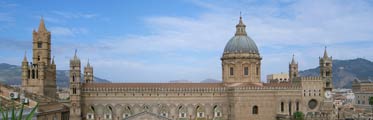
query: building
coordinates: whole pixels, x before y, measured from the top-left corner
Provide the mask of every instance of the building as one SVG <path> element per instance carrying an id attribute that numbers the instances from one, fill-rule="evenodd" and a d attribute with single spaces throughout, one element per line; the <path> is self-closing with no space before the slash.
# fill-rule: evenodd
<path id="1" fill-rule="evenodd" d="M 93 67 L 88 63 L 84 68 L 84 76 L 81 76 L 81 62 L 76 51 L 70 62 L 70 102 L 69 119 L 74 120 L 132 120 L 141 119 L 164 120 L 188 120 L 192 119 L 203 120 L 255 120 L 288 119 L 294 112 L 299 111 L 305 113 L 311 119 L 333 119 L 333 101 L 329 94 L 332 89 L 331 79 L 332 58 L 328 56 L 325 48 L 324 56 L 319 58 L 320 66 L 320 76 L 298 77 L 297 63 L 293 62 L 289 65 L 291 82 L 281 83 L 262 83 L 260 79 L 261 73 L 261 59 L 260 52 L 253 39 L 248 36 L 246 32 L 246 26 L 243 21 L 241 16 L 239 22 L 236 26 L 236 32 L 226 45 L 221 58 L 222 64 L 222 83 L 96 83 L 93 79 Z M 44 53 L 50 53 L 50 39 L 36 39 L 42 35 L 50 36 L 50 32 L 46 32 L 43 20 L 39 28 L 41 32 L 35 33 L 34 41 L 34 50 L 35 62 L 39 64 L 32 66 L 51 66 L 55 68 L 53 61 L 49 63 L 50 55 Z M 39 72 L 28 71 L 30 66 L 24 62 L 24 70 L 25 81 L 29 80 L 29 74 L 37 73 L 41 74 L 37 77 L 51 75 L 50 79 L 56 76 L 53 72 L 45 72 L 38 67 Z M 26 90 L 34 92 L 34 89 L 41 91 L 45 90 L 45 83 L 39 83 L 36 88 L 31 89 L 31 82 L 25 82 L 22 87 Z M 52 93 L 42 93 L 47 96 L 51 96 Z M 48 81 L 43 78 L 42 81 Z"/>
<path id="2" fill-rule="evenodd" d="M 53 98 L 57 98 L 56 91 L 57 93 L 56 80 L 56 66 L 53 59 L 51 59 L 51 33 L 46 29 L 43 18 L 41 19 L 38 31 L 33 30 L 33 53 L 32 62 L 29 63 L 26 57 L 26 52 L 22 64 L 22 87 L 21 87 L 23 91 L 29 92 Z"/>
<path id="3" fill-rule="evenodd" d="M 289 74 L 281 73 L 277 74 L 273 74 L 267 75 L 267 83 L 278 83 L 289 82 Z"/>
<path id="4" fill-rule="evenodd" d="M 85 77 L 85 82 L 81 83 L 80 68 L 81 70 L 80 60 L 76 53 L 70 61 L 70 84 L 71 89 L 70 96 L 71 102 L 70 115 L 70 119 L 113 119 L 117 120 L 121 119 L 130 120 L 141 118 L 157 119 L 161 120 L 172 119 L 182 120 L 187 119 L 193 119 L 206 120 L 210 119 L 219 120 L 234 120 L 261 119 L 265 120 L 290 117 L 294 112 L 299 111 L 306 113 L 314 118 L 322 118 L 327 119 L 332 117 L 332 100 L 324 94 L 330 92 L 332 88 L 331 81 L 331 59 L 325 49 L 324 57 L 320 57 L 320 76 L 298 77 L 297 66 L 293 59 L 289 72 L 294 80 L 287 83 L 262 83 L 260 79 L 261 73 L 261 62 L 262 58 L 258 49 L 254 41 L 247 35 L 245 26 L 241 17 L 236 27 L 236 33 L 228 42 L 221 57 L 222 65 L 222 83 L 95 83 Z"/>
<path id="5" fill-rule="evenodd" d="M 357 109 L 365 109 L 366 111 L 370 111 L 371 109 L 371 105 L 369 105 L 369 98 L 372 97 L 373 97 L 373 81 L 369 80 L 359 80 L 355 79 L 352 84 L 352 90 L 355 96 L 354 105 Z"/>

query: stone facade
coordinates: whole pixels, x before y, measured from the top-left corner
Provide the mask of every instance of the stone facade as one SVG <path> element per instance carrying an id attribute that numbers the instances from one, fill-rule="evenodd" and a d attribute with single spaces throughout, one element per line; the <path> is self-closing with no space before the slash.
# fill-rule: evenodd
<path id="1" fill-rule="evenodd" d="M 241 17 L 239 23 L 236 27 L 236 34 L 228 43 L 221 58 L 222 62 L 222 71 L 223 83 L 96 83 L 90 80 L 86 80 L 82 83 L 75 83 L 81 81 L 71 82 L 71 87 L 79 89 L 76 95 L 72 91 L 71 100 L 72 108 L 81 113 L 71 114 L 70 119 L 74 120 L 81 119 L 116 120 L 144 119 L 161 120 L 167 119 L 178 120 L 189 120 L 193 119 L 200 120 L 267 120 L 289 118 L 294 112 L 299 111 L 303 112 L 312 119 L 331 119 L 331 112 L 324 108 L 329 107 L 323 92 L 332 88 L 330 79 L 331 77 L 331 57 L 328 57 L 325 49 L 324 57 L 320 58 L 320 76 L 298 77 L 298 63 L 294 63 L 294 57 L 289 67 L 289 72 L 292 76 L 293 81 L 284 83 L 262 83 L 260 79 L 261 73 L 261 57 L 257 48 L 252 39 L 247 36 Z M 75 55 L 70 64 L 73 64 L 81 61 Z M 75 73 L 81 66 L 71 67 L 71 72 Z M 76 118 L 80 115 L 80 118 Z"/>
<path id="2" fill-rule="evenodd" d="M 289 79 L 289 74 L 281 73 L 277 74 L 273 74 L 267 75 L 267 83 L 282 83 L 291 81 Z"/>
<path id="3" fill-rule="evenodd" d="M 325 96 L 325 92 L 332 89 L 331 80 L 331 75 L 332 59 L 327 54 L 325 49 L 324 57 L 320 57 L 320 76 L 298 77 L 298 63 L 294 63 L 294 56 L 289 68 L 289 73 L 291 77 L 291 82 L 279 83 L 264 83 L 260 81 L 261 71 L 261 62 L 262 58 L 254 41 L 247 35 L 245 25 L 240 17 L 239 24 L 236 25 L 236 33 L 228 42 L 221 57 L 222 65 L 222 78 L 223 82 L 219 83 L 95 83 L 93 79 L 93 67 L 88 63 L 84 70 L 84 80 L 81 80 L 81 63 L 76 51 L 74 56 L 70 61 L 70 103 L 69 112 L 59 112 L 57 117 L 65 119 L 66 114 L 69 114 L 69 119 L 74 120 L 127 120 L 140 119 L 144 120 L 148 119 L 157 120 L 189 120 L 193 119 L 198 120 L 261 120 L 284 119 L 288 118 L 298 111 L 302 112 L 312 119 L 332 119 L 331 112 L 330 99 Z M 42 19 L 38 32 L 34 32 L 33 64 L 29 65 L 27 61 L 26 56 L 22 64 L 22 89 L 50 97 L 55 97 L 56 90 L 55 79 L 55 65 L 53 60 L 50 62 L 51 45 L 50 34 L 46 29 Z M 47 114 L 44 118 L 53 118 L 52 114 Z M 48 112 L 48 106 L 60 106 L 49 103 L 46 106 Z"/>
<path id="4" fill-rule="evenodd" d="M 357 109 L 363 109 L 367 111 L 371 111 L 372 109 L 371 105 L 369 105 L 369 98 L 372 97 L 373 97 L 373 82 L 370 80 L 356 80 L 358 79 L 354 80 L 352 86 L 352 90 L 355 96 L 354 105 Z"/>

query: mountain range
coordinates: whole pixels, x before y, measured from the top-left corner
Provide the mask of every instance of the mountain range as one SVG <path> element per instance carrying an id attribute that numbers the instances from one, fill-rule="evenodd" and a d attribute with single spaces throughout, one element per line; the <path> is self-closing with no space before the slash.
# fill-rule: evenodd
<path id="1" fill-rule="evenodd" d="M 332 66 L 333 74 L 333 86 L 336 88 L 351 88 L 352 81 L 355 79 L 365 80 L 373 78 L 373 62 L 362 58 L 355 58 L 357 59 L 345 60 L 333 60 L 333 68 Z M 21 66 L 12 65 L 5 63 L 0 63 L 0 82 L 10 85 L 20 85 L 21 81 Z M 69 70 L 57 70 L 57 87 L 68 87 L 69 83 Z M 319 67 L 315 67 L 307 70 L 299 71 L 300 76 L 319 76 Z M 104 83 L 108 83 L 111 81 L 97 77 L 93 77 L 95 82 Z M 222 82 L 219 80 L 211 79 L 201 80 L 201 83 L 211 83 Z M 191 82 L 190 80 L 174 80 L 170 83 L 184 83 Z"/>
<path id="2" fill-rule="evenodd" d="M 362 58 L 355 58 L 357 59 L 345 60 L 333 60 L 332 64 L 332 68 L 333 74 L 332 72 L 333 80 L 333 84 L 334 88 L 351 88 L 352 82 L 355 79 L 365 80 L 370 79 L 373 77 L 373 62 L 370 61 Z M 314 68 L 301 71 L 299 72 L 300 76 L 318 76 L 320 71 L 318 66 Z"/>
<path id="3" fill-rule="evenodd" d="M 0 82 L 3 83 L 10 85 L 20 85 L 21 83 L 21 68 L 20 66 L 12 65 L 5 63 L 1 63 L 0 66 Z M 69 70 L 57 70 L 56 72 L 57 86 L 61 88 L 68 87 L 69 85 Z M 94 77 L 94 81 L 96 82 L 103 83 L 109 83 L 110 81 L 98 77 Z M 81 75 L 82 77 L 84 76 L 82 75 Z"/>

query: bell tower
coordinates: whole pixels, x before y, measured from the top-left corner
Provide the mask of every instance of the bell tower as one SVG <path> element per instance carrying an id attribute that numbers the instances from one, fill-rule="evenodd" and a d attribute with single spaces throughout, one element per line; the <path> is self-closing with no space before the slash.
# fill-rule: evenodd
<path id="1" fill-rule="evenodd" d="M 90 64 L 88 59 L 87 65 L 88 66 L 84 67 L 84 77 L 85 83 L 93 83 L 93 68 Z"/>
<path id="2" fill-rule="evenodd" d="M 45 24 L 43 18 L 41 18 L 39 26 L 38 31 L 33 30 L 33 63 L 43 62 L 47 65 L 50 65 L 51 61 L 51 33 L 46 29 Z"/>
<path id="3" fill-rule="evenodd" d="M 324 52 L 324 56 L 319 58 L 320 70 L 320 76 L 322 77 L 323 83 L 323 93 L 324 91 L 323 99 L 324 97 L 322 104 L 321 102 L 320 110 L 328 116 L 330 120 L 332 118 L 333 110 L 333 100 L 331 92 L 333 88 L 332 75 L 332 57 L 330 57 L 328 56 L 326 46 Z"/>
<path id="4" fill-rule="evenodd" d="M 51 33 L 46 29 L 45 24 L 43 18 L 41 18 L 38 30 L 37 31 L 33 30 L 33 53 L 32 62 L 28 63 L 26 56 L 26 52 L 22 64 L 22 90 L 25 91 L 53 98 L 56 98 L 56 91 L 57 93 L 56 84 L 56 66 L 53 59 L 51 61 Z"/>
<path id="5" fill-rule="evenodd" d="M 74 55 L 73 59 L 70 60 L 70 101 L 71 105 L 70 110 L 70 119 L 73 120 L 81 120 L 81 82 L 81 64 L 80 60 L 77 56 L 77 51 L 75 51 L 75 55 Z"/>
<path id="6" fill-rule="evenodd" d="M 324 83 L 325 83 L 324 85 L 325 89 L 331 90 L 333 86 L 332 81 L 332 57 L 329 57 L 327 53 L 327 48 L 325 47 L 324 53 L 323 57 L 321 57 L 319 58 L 320 70 L 320 76 L 324 78 Z"/>
<path id="7" fill-rule="evenodd" d="M 295 62 L 294 53 L 292 59 L 292 60 L 290 64 L 289 65 L 289 82 L 291 82 L 294 78 L 298 77 L 298 64 L 299 63 Z"/>

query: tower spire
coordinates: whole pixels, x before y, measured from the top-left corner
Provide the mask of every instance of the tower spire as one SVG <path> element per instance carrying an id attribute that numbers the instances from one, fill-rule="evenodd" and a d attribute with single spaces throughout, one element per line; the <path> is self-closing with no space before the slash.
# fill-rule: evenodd
<path id="1" fill-rule="evenodd" d="M 52 64 L 55 64 L 54 60 L 55 58 L 55 56 L 53 56 L 52 60 Z"/>
<path id="2" fill-rule="evenodd" d="M 323 59 L 324 58 L 328 58 L 327 50 L 327 46 L 325 46 L 324 53 Z"/>
<path id="3" fill-rule="evenodd" d="M 296 64 L 295 60 L 295 56 L 294 53 L 292 59 L 291 64 Z"/>
<path id="4" fill-rule="evenodd" d="M 87 67 L 90 67 L 89 58 L 87 62 Z"/>
<path id="5" fill-rule="evenodd" d="M 27 52 L 25 50 L 24 57 L 23 61 L 27 61 L 27 55 L 26 54 Z"/>
<path id="6" fill-rule="evenodd" d="M 75 49 L 74 59 L 77 59 L 77 49 Z"/>
<path id="7" fill-rule="evenodd" d="M 38 31 L 47 31 L 47 29 L 46 29 L 43 17 L 42 15 L 39 26 Z"/>
<path id="8" fill-rule="evenodd" d="M 246 26 L 243 22 L 241 14 L 241 13 L 240 11 L 240 15 L 239 20 L 240 18 L 239 22 L 236 26 L 236 31 L 235 36 L 247 36 L 246 29 L 245 31 Z"/>

